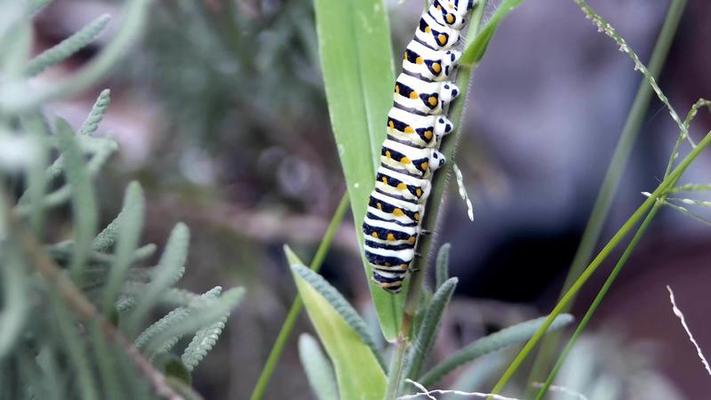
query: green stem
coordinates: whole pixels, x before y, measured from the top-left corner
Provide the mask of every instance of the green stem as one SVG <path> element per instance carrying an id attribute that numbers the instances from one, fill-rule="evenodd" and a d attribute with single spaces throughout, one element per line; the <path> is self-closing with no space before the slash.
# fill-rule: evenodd
<path id="1" fill-rule="evenodd" d="M 513 361 L 492 390 L 493 395 L 500 393 L 516 371 L 538 343 L 556 316 L 562 313 L 568 306 L 582 287 L 601 264 L 637 224 L 659 198 L 663 196 L 666 192 L 679 178 L 689 166 L 711 142 L 711 131 L 702 140 L 655 190 L 650 197 L 646 199 L 603 248 L 565 294 L 554 308 L 544 323 L 526 344 Z"/>
<path id="2" fill-rule="evenodd" d="M 447 183 L 452 172 L 454 160 L 463 121 L 463 113 L 469 89 L 472 72 L 475 65 L 459 65 L 456 83 L 461 91 L 458 99 L 449 110 L 451 120 L 459 122 L 442 145 L 441 150 L 449 161 L 445 171 L 434 175 L 432 182 L 432 188 L 428 208 L 422 226 L 434 230 L 437 224 L 439 212 Z M 430 257 L 421 257 L 415 259 L 411 269 L 412 270 L 409 287 L 406 297 L 399 337 L 394 360 L 388 380 L 388 390 L 386 399 L 395 398 L 399 389 L 402 385 L 402 370 L 409 344 L 409 340 L 414 319 L 418 307 L 426 269 Z M 481 0 L 476 9 L 473 11 L 467 34 L 467 45 L 473 40 L 480 31 L 481 23 L 488 0 Z M 418 244 L 418 252 L 425 255 L 431 254 L 434 245 L 432 235 L 421 235 Z"/>
<path id="3" fill-rule="evenodd" d="M 558 359 L 555 365 L 537 394 L 535 400 L 542 400 L 563 364 L 567 356 L 575 344 L 578 338 L 586 328 L 589 322 L 609 290 L 641 239 L 646 232 L 650 224 L 663 204 L 663 201 L 657 201 L 654 205 L 649 213 L 639 227 L 637 231 L 628 245 L 600 290 L 589 307 Z"/>
<path id="4" fill-rule="evenodd" d="M 297 319 L 303 308 L 303 302 L 300 296 L 297 294 L 291 306 L 274 344 L 264 367 L 261 373 L 250 398 L 252 400 L 258 400 L 263 398 L 268 384 L 294 327 Z M 323 238 L 318 248 L 310 265 L 310 268 L 315 271 L 319 270 L 323 262 L 338 229 L 348 209 L 349 203 L 349 199 L 346 192 L 342 197 L 338 206 L 327 228 Z"/>
<path id="5" fill-rule="evenodd" d="M 460 137 L 461 128 L 464 122 L 463 115 L 473 70 L 477 66 L 461 64 L 458 68 L 458 74 L 456 80 L 456 84 L 460 89 L 459 101 L 454 102 L 450 110 L 450 119 L 458 122 L 442 145 L 440 150 L 448 160 L 446 169 L 440 173 L 433 175 L 432 188 L 427 211 L 422 226 L 434 231 L 436 227 L 445 189 L 453 170 L 454 160 Z M 403 328 L 400 333 L 409 338 L 409 330 L 418 306 L 426 269 L 429 260 L 427 256 L 414 259 L 410 284 L 404 309 Z M 480 30 L 482 18 L 487 5 L 487 0 L 482 0 L 473 12 L 467 35 L 467 45 L 472 42 Z M 418 253 L 425 255 L 432 254 L 433 240 L 432 235 L 421 235 L 418 244 Z"/>
<path id="6" fill-rule="evenodd" d="M 397 342 L 395 352 L 392 359 L 390 369 L 389 367 L 388 379 L 385 400 L 395 400 L 399 393 L 400 388 L 402 384 L 405 356 L 407 352 L 409 342 L 407 337 L 400 337 Z"/>
<path id="7" fill-rule="evenodd" d="M 578 278 L 582 270 L 589 262 L 599 238 L 621 179 L 624 168 L 638 135 L 651 98 L 654 92 L 643 76 L 640 85 L 598 194 L 580 243 L 570 267 L 566 280 L 561 290 L 561 296 L 569 289 L 574 280 Z M 671 45 L 687 0 L 674 0 L 670 5 L 666 18 L 658 37 L 649 64 L 649 72 L 655 79 L 659 76 Z M 529 381 L 536 381 L 541 372 L 546 369 L 549 361 L 548 355 L 552 353 L 557 346 L 560 334 L 548 335 L 542 346 L 531 373 Z"/>

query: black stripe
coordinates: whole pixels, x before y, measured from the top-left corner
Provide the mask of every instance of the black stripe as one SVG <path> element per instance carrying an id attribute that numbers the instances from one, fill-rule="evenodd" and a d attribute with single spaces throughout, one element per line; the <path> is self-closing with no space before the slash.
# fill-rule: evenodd
<path id="1" fill-rule="evenodd" d="M 414 114 L 421 116 L 439 115 L 441 114 L 432 114 L 424 112 L 414 109 L 403 106 L 396 102 L 393 102 L 393 107 Z"/>
<path id="2" fill-rule="evenodd" d="M 406 232 L 402 231 L 383 228 L 370 225 L 367 222 L 363 224 L 363 232 L 365 236 L 371 236 L 373 232 L 378 233 L 378 238 L 383 240 L 387 238 L 388 234 L 392 234 L 395 240 L 408 240 L 415 237 Z"/>
<path id="3" fill-rule="evenodd" d="M 414 35 L 413 40 L 430 49 L 436 51 L 441 51 L 443 50 L 439 48 L 435 48 L 429 45 L 428 43 L 424 42 L 421 40 L 416 36 L 415 37 Z"/>
<path id="4" fill-rule="evenodd" d="M 384 283 L 388 284 L 393 283 L 400 283 L 404 280 L 405 276 L 404 275 L 399 277 L 389 278 L 379 274 L 378 272 L 374 270 L 373 273 L 373 278 L 376 282 L 380 283 Z M 400 286 L 397 286 L 397 289 L 393 287 L 384 287 L 384 289 L 393 291 L 400 290 Z"/>
<path id="5" fill-rule="evenodd" d="M 407 265 L 413 260 L 406 261 L 398 257 L 390 256 L 384 256 L 372 253 L 366 249 L 365 252 L 366 258 L 368 262 L 374 265 L 387 266 Z"/>
<path id="6" fill-rule="evenodd" d="M 387 134 L 387 139 L 401 144 L 413 147 L 419 149 L 423 149 L 428 148 L 425 146 L 421 146 L 408 141 L 403 140 L 394 136 Z"/>
<path id="7" fill-rule="evenodd" d="M 402 196 L 401 196 L 390 193 L 385 192 L 380 189 L 376 187 L 375 191 L 381 194 L 401 201 L 408 202 L 415 204 L 419 204 L 415 202 Z"/>
<path id="8" fill-rule="evenodd" d="M 390 195 L 385 195 L 388 200 L 383 200 L 375 198 L 371 195 L 369 198 L 368 206 L 373 207 L 377 209 L 382 209 L 383 212 L 388 213 L 392 213 L 395 208 L 400 208 L 406 216 L 407 216 L 412 220 L 416 221 L 415 214 L 420 211 L 413 211 L 403 208 L 397 206 L 389 202 Z M 415 203 L 407 202 L 409 204 L 416 204 L 418 209 L 421 207 Z M 377 206 L 380 204 L 380 207 Z"/>

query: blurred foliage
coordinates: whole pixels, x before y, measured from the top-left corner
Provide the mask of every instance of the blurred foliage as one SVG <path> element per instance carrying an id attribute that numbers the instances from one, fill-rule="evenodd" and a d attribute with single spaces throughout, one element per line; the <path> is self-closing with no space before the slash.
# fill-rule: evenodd
<path id="1" fill-rule="evenodd" d="M 77 33 L 31 60 L 29 56 L 32 42 L 31 17 L 44 2 L 4 2 L 0 19 L 0 163 L 0 343 L 0 399 L 101 399 L 200 398 L 190 387 L 190 374 L 215 344 L 232 309 L 242 300 L 243 289 L 222 290 L 219 286 L 202 295 L 173 287 L 184 274 L 190 233 L 183 223 L 175 226 L 156 265 L 152 266 L 157 246 L 153 244 L 140 245 L 145 211 L 143 192 L 138 182 L 128 185 L 121 210 L 117 217 L 99 233 L 100 203 L 93 180 L 101 181 L 101 169 L 118 147 L 115 141 L 96 134 L 111 99 L 108 90 L 102 92 L 81 128 L 77 132 L 61 118 L 50 122 L 42 111 L 47 102 L 79 91 L 118 64 L 126 50 L 141 35 L 148 1 L 132 0 L 126 4 L 127 16 L 132 18 L 97 58 L 65 81 L 26 93 L 19 89 L 30 87 L 29 77 L 63 61 L 94 40 L 106 25 L 109 17 L 103 16 Z M 172 310 L 151 324 L 152 314 Z M 184 346 L 180 341 L 192 337 Z"/>

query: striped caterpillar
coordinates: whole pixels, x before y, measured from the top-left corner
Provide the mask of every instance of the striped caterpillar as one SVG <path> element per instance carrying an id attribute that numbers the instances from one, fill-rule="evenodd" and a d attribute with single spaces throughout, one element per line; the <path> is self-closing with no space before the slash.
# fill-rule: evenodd
<path id="1" fill-rule="evenodd" d="M 432 174 L 445 163 L 445 157 L 438 151 L 442 138 L 453 130 L 453 125 L 444 114 L 448 104 L 459 95 L 460 91 L 448 78 L 454 73 L 461 53 L 451 48 L 457 44 L 468 14 L 474 6 L 474 0 L 432 0 L 428 8 L 422 13 L 415 34 L 403 54 L 402 72 L 396 80 L 393 97 L 393 106 L 387 116 L 387 137 L 383 144 L 374 188 L 370 195 L 366 214 L 363 225 L 365 255 L 373 270 L 373 279 L 382 288 L 393 293 L 398 293 L 414 259 L 418 238 L 422 232 L 421 223 L 430 191 Z"/>

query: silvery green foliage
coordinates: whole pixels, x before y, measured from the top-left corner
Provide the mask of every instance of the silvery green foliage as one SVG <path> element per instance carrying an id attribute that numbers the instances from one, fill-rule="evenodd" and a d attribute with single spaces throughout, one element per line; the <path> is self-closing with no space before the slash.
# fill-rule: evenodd
<path id="1" fill-rule="evenodd" d="M 129 0 L 126 6 L 126 22 L 115 38 L 87 67 L 65 81 L 37 92 L 27 90 L 30 79 L 93 41 L 110 21 L 103 15 L 63 42 L 33 58 L 29 57 L 32 40 L 31 17 L 49 1 L 0 0 L 0 175 L 0 381 L 0 399 L 149 399 L 161 397 L 154 379 L 148 377 L 145 369 L 138 369 L 136 359 L 150 360 L 148 354 L 131 354 L 130 340 L 136 339 L 135 347 L 152 349 L 153 354 L 169 351 L 183 338 L 192 338 L 181 359 L 173 356 L 186 372 L 194 369 L 215 344 L 230 314 L 242 298 L 242 289 L 223 290 L 218 287 L 202 296 L 174 287 L 185 272 L 190 230 L 180 222 L 172 231 L 156 267 L 148 263 L 159 246 L 140 243 L 146 205 L 139 183 L 129 184 L 121 212 L 103 230 L 100 224 L 100 202 L 95 189 L 100 182 L 102 169 L 118 148 L 116 142 L 100 134 L 99 126 L 110 103 L 110 91 L 102 91 L 78 132 L 62 119 L 48 120 L 41 111 L 46 100 L 61 98 L 91 85 L 110 69 L 141 34 L 149 0 Z M 163 371 L 165 381 L 188 398 L 194 393 L 169 372 Z M 151 324 L 150 317 L 161 311 L 166 315 Z M 107 325 L 127 341 L 117 340 L 115 335 L 107 333 Z M 174 362 L 154 364 L 157 370 Z"/>

